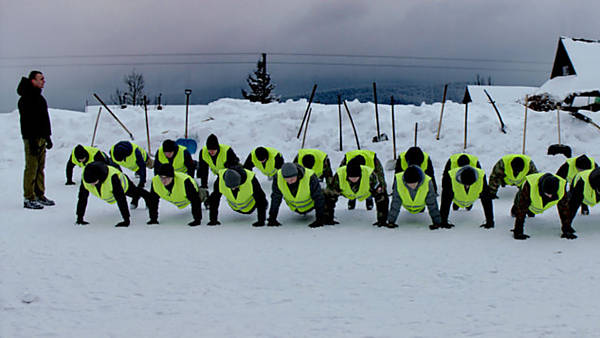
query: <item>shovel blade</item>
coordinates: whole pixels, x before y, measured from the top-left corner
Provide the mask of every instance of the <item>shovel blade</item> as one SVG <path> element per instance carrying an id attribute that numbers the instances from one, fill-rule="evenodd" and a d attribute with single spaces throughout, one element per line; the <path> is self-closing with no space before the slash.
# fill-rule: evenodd
<path id="1" fill-rule="evenodd" d="M 180 138 L 176 140 L 176 144 L 186 147 L 190 154 L 194 154 L 196 152 L 197 148 L 197 142 L 194 140 L 192 139 Z"/>
<path id="2" fill-rule="evenodd" d="M 566 145 L 562 144 L 552 144 L 554 145 L 549 146 L 547 153 L 549 155 L 553 155 L 562 154 L 569 159 L 572 155 L 572 151 L 570 147 Z"/>

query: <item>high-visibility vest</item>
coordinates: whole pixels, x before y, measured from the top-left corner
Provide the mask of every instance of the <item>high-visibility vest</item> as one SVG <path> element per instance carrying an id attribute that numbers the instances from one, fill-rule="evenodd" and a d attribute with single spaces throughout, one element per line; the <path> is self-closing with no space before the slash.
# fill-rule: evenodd
<path id="1" fill-rule="evenodd" d="M 185 186 L 185 181 L 189 180 L 193 185 L 196 191 L 199 191 L 196 183 L 191 176 L 184 173 L 179 172 L 175 172 L 173 180 L 173 187 L 170 192 L 162 183 L 159 175 L 154 176 L 152 179 L 152 187 L 155 193 L 162 198 L 178 207 L 180 209 L 184 208 L 192 202 L 187 198 Z"/>
<path id="2" fill-rule="evenodd" d="M 450 170 L 458 168 L 458 160 L 461 156 L 466 155 L 469 159 L 469 163 L 467 164 L 475 168 L 477 167 L 478 157 L 470 154 L 464 153 L 458 153 L 451 156 L 450 157 Z"/>
<path id="3" fill-rule="evenodd" d="M 102 183 L 99 192 L 95 185 L 88 183 L 84 180 L 83 181 L 84 188 L 94 195 L 101 199 L 110 204 L 116 203 L 116 200 L 113 194 L 112 176 L 117 175 L 118 177 L 122 188 L 125 193 L 128 191 L 129 183 L 128 179 L 122 172 L 111 166 L 108 166 L 108 174 L 106 178 Z M 83 171 L 85 174 L 86 167 L 84 167 Z M 84 175 L 82 172 L 82 176 Z"/>
<path id="4" fill-rule="evenodd" d="M 327 158 L 327 154 L 321 150 L 315 149 L 300 149 L 298 152 L 298 163 L 304 167 L 303 160 L 304 156 L 308 155 L 312 155 L 315 160 L 314 166 L 310 169 L 318 176 L 316 177 L 321 178 L 323 174 L 324 166 L 325 159 Z"/>
<path id="5" fill-rule="evenodd" d="M 423 161 L 419 166 L 424 173 L 427 170 L 429 161 L 429 157 L 428 153 L 424 152 L 423 153 L 424 157 Z M 400 155 L 401 164 L 402 170 L 406 170 L 407 169 L 409 165 L 406 159 L 406 152 L 402 152 Z"/>
<path id="6" fill-rule="evenodd" d="M 305 169 L 304 177 L 298 181 L 298 188 L 295 197 L 291 192 L 287 183 L 280 170 L 277 173 L 277 185 L 282 194 L 285 201 L 289 208 L 293 211 L 301 213 L 308 211 L 314 207 L 314 201 L 311 196 L 310 185 L 310 179 L 315 173 L 309 169 Z"/>
<path id="7" fill-rule="evenodd" d="M 513 186 L 521 186 L 525 180 L 525 178 L 529 172 L 530 168 L 531 159 L 529 156 L 520 154 L 509 154 L 502 157 L 502 160 L 504 164 L 505 175 L 504 180 L 505 184 Z M 514 175 L 513 170 L 511 164 L 515 158 L 521 158 L 524 163 L 524 167 L 522 171 L 516 176 Z"/>
<path id="8" fill-rule="evenodd" d="M 350 151 L 345 154 L 346 162 L 346 166 L 350 161 L 350 160 L 359 155 L 362 155 L 365 160 L 365 165 L 370 168 L 374 169 L 375 168 L 375 164 L 374 160 L 376 155 L 375 152 L 368 150 L 352 150 L 354 151 Z"/>
<path id="9" fill-rule="evenodd" d="M 185 155 L 184 153 L 187 148 L 178 144 L 178 151 L 172 159 L 172 165 L 175 171 L 176 172 L 187 173 L 187 168 L 185 165 Z M 169 160 L 166 156 L 164 152 L 163 147 L 159 147 L 158 152 L 157 161 L 161 164 L 168 164 Z"/>
<path id="10" fill-rule="evenodd" d="M 256 156 L 256 148 L 251 153 L 251 159 L 254 166 L 260 170 L 264 175 L 268 176 L 272 176 L 276 174 L 277 170 L 275 167 L 275 158 L 280 152 L 274 148 L 270 147 L 263 147 L 268 151 L 268 156 L 264 164 L 259 161 Z"/>
<path id="11" fill-rule="evenodd" d="M 561 200 L 564 195 L 565 191 L 566 180 L 556 175 L 553 176 L 559 179 L 559 186 L 557 194 L 558 198 L 549 202 L 545 205 L 543 205 L 543 200 L 540 194 L 539 189 L 539 182 L 540 178 L 545 174 L 543 173 L 537 173 L 526 176 L 526 180 L 530 186 L 530 195 L 531 203 L 528 209 L 535 214 L 540 214 L 551 207 L 557 204 Z"/>
<path id="12" fill-rule="evenodd" d="M 206 146 L 202 147 L 202 160 L 206 162 L 209 166 L 211 170 L 214 174 L 218 174 L 220 170 L 225 169 L 225 165 L 227 158 L 227 152 L 231 147 L 223 144 L 219 144 L 219 151 L 217 155 L 216 163 L 214 162 L 210 155 Z"/>
<path id="13" fill-rule="evenodd" d="M 478 176 L 476 181 L 471 185 L 467 194 L 465 187 L 461 182 L 460 184 L 456 178 L 457 172 L 465 167 L 463 167 L 450 170 L 448 173 L 451 179 L 453 194 L 454 192 L 453 202 L 459 206 L 463 208 L 470 207 L 479 197 L 483 189 L 485 172 L 481 169 L 477 168 L 473 168 L 477 173 Z"/>
<path id="14" fill-rule="evenodd" d="M 236 196 L 233 195 L 232 189 L 226 186 L 224 178 L 224 175 L 227 169 L 221 169 L 219 172 L 219 192 L 226 197 L 228 203 L 232 210 L 244 213 L 250 212 L 254 207 L 256 203 L 253 194 L 252 178 L 256 175 L 251 171 L 244 169 L 246 173 L 246 180 L 239 186 L 239 190 Z"/>
<path id="15" fill-rule="evenodd" d="M 347 166 L 343 166 L 337 169 L 337 173 L 341 192 L 347 198 L 352 200 L 355 199 L 362 201 L 366 199 L 371 196 L 370 189 L 370 177 L 374 169 L 367 166 L 361 166 L 361 172 L 360 183 L 359 188 L 357 192 L 353 192 L 347 179 Z"/>
<path id="16" fill-rule="evenodd" d="M 82 168 L 86 166 L 88 164 L 95 161 L 94 158 L 98 152 L 101 152 L 100 149 L 93 147 L 87 146 L 83 146 L 83 147 L 86 151 L 89 154 L 85 163 L 79 162 L 75 155 L 75 147 L 72 151 L 71 156 L 71 162 L 76 165 Z"/>
<path id="17" fill-rule="evenodd" d="M 593 206 L 599 203 L 598 197 L 594 188 L 592 188 L 589 182 L 589 177 L 591 173 L 594 169 L 590 169 L 579 172 L 576 176 L 574 180 L 573 186 L 575 186 L 580 180 L 584 180 L 583 203 L 589 206 Z"/>
<path id="18" fill-rule="evenodd" d="M 424 179 L 417 188 L 417 191 L 413 200 L 411 197 L 409 189 L 405 184 L 403 178 L 405 172 L 401 172 L 396 174 L 395 173 L 397 191 L 402 201 L 402 206 L 409 212 L 413 214 L 419 213 L 425 209 L 426 205 L 426 197 L 429 191 L 429 183 L 431 179 L 428 175 L 424 175 Z"/>
<path id="19" fill-rule="evenodd" d="M 111 147 L 110 153 L 113 160 L 117 164 L 135 172 L 139 170 L 139 167 L 137 163 L 136 156 L 136 150 L 139 150 L 142 155 L 143 161 L 147 162 L 148 157 L 146 151 L 142 148 L 137 145 L 137 144 L 130 142 L 132 146 L 132 150 L 131 154 L 121 161 L 117 161 L 114 156 L 114 147 L 116 146 Z"/>
<path id="20" fill-rule="evenodd" d="M 568 165 L 568 171 L 567 175 L 566 180 L 569 184 L 572 184 L 575 177 L 578 173 L 579 171 L 577 170 L 576 163 L 577 158 L 570 158 L 565 161 Z M 593 157 L 588 156 L 591 165 L 591 169 L 595 169 L 595 161 Z"/>

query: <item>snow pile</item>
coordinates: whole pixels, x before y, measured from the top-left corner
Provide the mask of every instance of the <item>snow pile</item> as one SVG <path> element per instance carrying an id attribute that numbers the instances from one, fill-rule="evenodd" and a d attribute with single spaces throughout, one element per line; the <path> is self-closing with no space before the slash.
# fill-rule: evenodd
<path id="1" fill-rule="evenodd" d="M 480 230 L 483 214 L 479 203 L 469 212 L 450 212 L 455 229 L 430 232 L 428 214 L 412 215 L 401 212 L 396 230 L 371 227 L 376 215 L 359 202 L 357 210 L 346 211 L 346 199 L 339 200 L 336 215 L 341 225 L 309 229 L 313 216 L 298 216 L 282 206 L 279 219 L 283 227 L 251 228 L 255 216 L 236 214 L 221 202 L 219 227 L 206 227 L 207 215 L 204 211 L 202 225 L 193 229 L 184 225 L 191 217 L 189 210 L 181 211 L 167 203 L 161 203 L 160 226 L 146 226 L 147 211 L 142 208 L 132 211 L 132 226 L 120 230 L 112 227 L 120 218 L 116 208 L 90 196 L 86 218 L 91 224 L 82 228 L 74 225 L 77 187 L 65 186 L 64 167 L 72 147 L 78 143 L 89 145 L 98 107 L 90 107 L 86 113 L 51 109 L 54 147 L 47 155 L 46 181 L 48 194 L 58 205 L 38 212 L 22 209 L 23 149 L 16 112 L 0 115 L 0 131 L 4 155 L 0 160 L 4 194 L 0 195 L 4 218 L 0 240 L 0 337 L 63 336 L 243 337 L 440 336 L 546 336 L 577 337 L 597 335 L 600 306 L 596 281 L 600 263 L 597 252 L 600 235 L 597 210 L 592 208 L 590 216 L 576 218 L 574 225 L 580 238 L 573 241 L 561 240 L 556 209 L 527 221 L 525 231 L 533 237 L 523 242 L 511 239 L 512 219 L 508 213 L 516 189 L 503 188 L 494 204 L 496 229 Z M 211 132 L 231 146 L 243 161 L 253 146 L 274 146 L 290 161 L 302 142 L 295 137 L 307 103 L 303 100 L 264 105 L 226 98 L 207 105 L 190 107 L 189 137 L 198 139 L 200 146 Z M 414 143 L 414 123 L 419 125 L 418 144 L 431 155 L 438 178 L 449 155 L 463 150 L 464 105 L 446 102 L 440 140 L 435 141 L 441 104 L 395 107 L 398 153 Z M 498 102 L 509 133 L 502 135 L 496 115 L 489 103 L 469 105 L 468 152 L 478 155 L 487 173 L 503 154 L 521 151 L 524 108 L 518 104 Z M 565 158 L 545 155 L 547 147 L 557 141 L 555 114 L 528 112 L 527 151 L 541 170 L 555 172 Z M 339 152 L 338 106 L 314 104 L 305 145 L 327 151 L 335 168 L 345 152 Z M 376 151 L 383 164 L 392 158 L 390 106 L 379 105 L 381 131 L 391 136 L 389 142 L 371 143 L 376 131 L 373 103 L 348 102 L 356 124 L 362 148 Z M 151 149 L 153 153 L 164 139 L 184 137 L 185 106 L 166 106 L 162 111 L 150 110 Z M 598 130 L 562 114 L 562 142 L 571 146 L 575 155 L 583 152 L 600 159 L 600 150 L 593 146 Z M 103 109 L 95 142 L 102 150 L 129 137 Z M 121 109 L 113 110 L 133 133 L 137 143 L 147 149 L 143 109 L 135 108 Z M 344 112 L 343 129 L 344 151 L 355 149 L 354 136 Z M 258 173 L 268 195 L 271 183 Z M 390 187 L 393 172 L 386 173 Z"/>

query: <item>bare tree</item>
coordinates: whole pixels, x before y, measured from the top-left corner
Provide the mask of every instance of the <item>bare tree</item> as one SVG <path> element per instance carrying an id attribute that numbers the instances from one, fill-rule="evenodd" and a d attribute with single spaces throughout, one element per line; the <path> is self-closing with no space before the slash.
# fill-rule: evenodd
<path id="1" fill-rule="evenodd" d="M 141 73 L 137 73 L 134 68 L 130 74 L 124 76 L 124 81 L 127 87 L 124 93 L 128 94 L 127 97 L 128 103 L 131 103 L 132 105 L 143 104 L 143 100 L 144 92 L 143 92 L 145 84 L 143 75 Z"/>

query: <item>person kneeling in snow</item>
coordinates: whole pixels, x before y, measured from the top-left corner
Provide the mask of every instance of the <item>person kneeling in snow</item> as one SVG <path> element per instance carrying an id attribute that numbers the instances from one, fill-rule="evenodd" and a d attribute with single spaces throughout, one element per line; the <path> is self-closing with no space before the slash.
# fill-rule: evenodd
<path id="1" fill-rule="evenodd" d="M 258 219 L 253 225 L 254 227 L 264 226 L 265 222 L 267 203 L 266 196 L 253 172 L 243 168 L 239 164 L 228 169 L 221 169 L 214 184 L 213 191 L 209 198 L 210 208 L 208 225 L 218 225 L 222 224 L 218 220 L 218 211 L 221 195 L 225 196 L 231 209 L 242 214 L 250 214 L 256 210 Z"/>
<path id="2" fill-rule="evenodd" d="M 304 215 L 315 209 L 316 216 L 316 220 L 308 225 L 311 228 L 323 226 L 324 222 L 324 197 L 317 177 L 312 170 L 306 169 L 300 165 L 288 162 L 283 164 L 282 168 L 277 172 L 276 177 L 273 181 L 268 226 L 277 226 L 282 225 L 277 220 L 280 205 L 283 198 L 291 210 L 297 213 Z"/>
<path id="3" fill-rule="evenodd" d="M 84 168 L 78 197 L 77 210 L 77 219 L 76 224 L 81 225 L 90 224 L 84 220 L 88 197 L 90 192 L 110 204 L 117 203 L 121 214 L 124 220 L 115 225 L 117 227 L 127 227 L 130 223 L 130 217 L 129 210 L 127 206 L 126 196 L 139 199 L 141 196 L 148 206 L 150 195 L 146 190 L 136 187 L 130 179 L 120 171 L 104 162 L 97 161 L 89 164 Z"/>
<path id="4" fill-rule="evenodd" d="M 568 197 L 565 191 L 566 185 L 566 181 L 562 178 L 556 175 L 549 173 L 538 173 L 526 176 L 525 182 L 521 186 L 517 194 L 513 208 L 516 217 L 513 232 L 513 238 L 520 240 L 526 239 L 530 236 L 524 234 L 524 221 L 528 210 L 536 214 L 540 214 L 556 204 L 562 226 L 562 238 L 573 239 L 577 238 L 575 231 L 570 225 L 570 214 Z"/>
<path id="5" fill-rule="evenodd" d="M 395 174 L 393 186 L 392 199 L 386 227 L 391 228 L 395 228 L 399 226 L 395 223 L 402 205 L 406 210 L 412 214 L 422 213 L 426 205 L 433 223 L 432 228 L 439 228 L 441 224 L 441 216 L 439 211 L 435 193 L 433 188 L 433 184 L 430 177 L 426 176 L 418 166 L 411 165 L 403 172 Z"/>
<path id="6" fill-rule="evenodd" d="M 159 166 L 156 172 L 158 174 L 153 177 L 151 187 L 149 212 L 150 214 L 150 219 L 146 224 L 159 224 L 158 219 L 158 210 L 160 198 L 162 198 L 178 207 L 180 210 L 191 204 L 191 209 L 193 217 L 193 221 L 187 224 L 190 226 L 196 226 L 200 224 L 202 218 L 201 199 L 199 189 L 196 183 L 192 177 L 182 172 L 176 172 L 171 164 L 166 163 Z"/>

